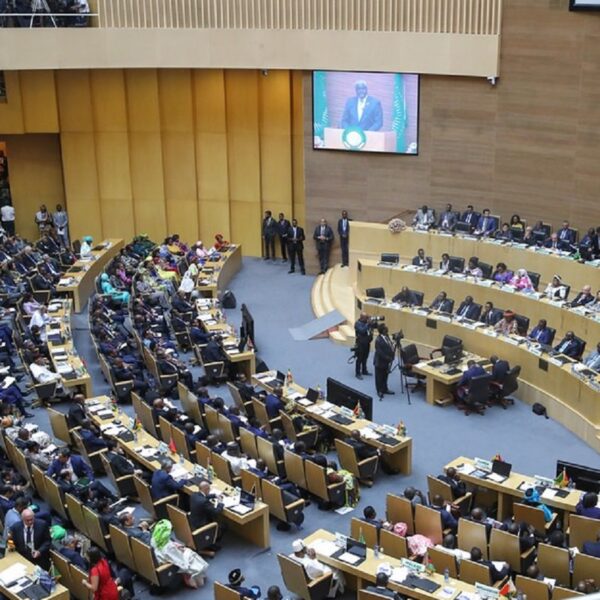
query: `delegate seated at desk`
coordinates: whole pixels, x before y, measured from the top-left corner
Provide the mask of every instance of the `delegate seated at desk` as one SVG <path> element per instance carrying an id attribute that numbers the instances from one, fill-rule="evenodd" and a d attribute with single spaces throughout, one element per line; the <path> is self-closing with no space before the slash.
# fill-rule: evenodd
<path id="1" fill-rule="evenodd" d="M 411 307 L 418 304 L 418 300 L 416 296 L 407 286 L 403 286 L 398 294 L 397 294 L 392 298 L 392 302 L 399 304 L 402 306 L 407 306 Z"/>
<path id="2" fill-rule="evenodd" d="M 486 374 L 485 370 L 473 360 L 469 360 L 467 363 L 467 370 L 463 374 L 457 384 L 456 395 L 459 401 L 463 401 L 467 395 L 470 381 L 475 377 L 478 377 Z"/>
<path id="3" fill-rule="evenodd" d="M 568 306 L 575 308 L 581 306 L 586 306 L 594 302 L 594 297 L 592 293 L 591 285 L 585 285 L 580 292 L 576 295 L 574 299 L 568 303 Z"/>
<path id="4" fill-rule="evenodd" d="M 401 600 L 402 596 L 396 592 L 395 592 L 386 588 L 389 582 L 389 578 L 387 574 L 383 572 L 381 572 L 376 575 L 376 580 L 375 585 L 370 585 L 365 588 L 366 591 L 372 592 L 379 595 L 391 598 L 394 600 Z"/>
<path id="5" fill-rule="evenodd" d="M 530 332 L 527 338 L 543 345 L 549 345 L 552 340 L 552 334 L 551 330 L 547 327 L 547 323 L 545 319 L 540 319 L 538 323 Z"/>
<path id="6" fill-rule="evenodd" d="M 173 465 L 172 461 L 169 459 L 163 459 L 161 462 L 161 468 L 152 474 L 151 487 L 151 492 L 153 500 L 158 500 L 166 497 L 178 492 L 184 487 L 185 482 L 181 481 L 177 481 L 170 475 Z"/>
<path id="7" fill-rule="evenodd" d="M 427 257 L 423 248 L 419 248 L 416 256 L 412 260 L 412 265 L 422 268 L 428 269 L 432 268 L 432 261 L 431 257 Z"/>
<path id="8" fill-rule="evenodd" d="M 472 296 L 468 295 L 465 299 L 460 305 L 456 312 L 456 316 L 464 318 L 475 321 L 479 318 L 481 311 L 481 306 L 475 303 Z"/>
<path id="9" fill-rule="evenodd" d="M 573 331 L 567 331 L 564 337 L 553 349 L 555 353 L 562 354 L 571 358 L 577 358 L 581 353 L 581 345 L 579 341 L 575 336 Z"/>
<path id="10" fill-rule="evenodd" d="M 446 313 L 450 314 L 452 311 L 452 301 L 447 298 L 447 292 L 441 291 L 436 297 L 429 307 L 432 310 L 441 313 Z"/>
<path id="11" fill-rule="evenodd" d="M 413 219 L 412 224 L 415 229 L 422 230 L 427 230 L 432 227 L 435 223 L 435 215 L 433 210 L 428 208 L 427 205 L 423 205 L 422 207 L 418 209 Z"/>
<path id="12" fill-rule="evenodd" d="M 494 328 L 497 332 L 507 336 L 518 332 L 518 323 L 516 319 L 516 315 L 512 310 L 508 310 L 504 312 L 502 319 L 501 319 L 495 324 Z"/>
<path id="13" fill-rule="evenodd" d="M 596 349 L 590 352 L 583 360 L 583 364 L 590 369 L 595 371 L 600 372 L 600 342 L 596 345 Z"/>
<path id="14" fill-rule="evenodd" d="M 444 231 L 453 231 L 456 225 L 457 217 L 456 213 L 452 209 L 452 205 L 447 203 L 445 210 L 441 214 L 438 221 L 438 226 L 439 230 Z"/>
<path id="15" fill-rule="evenodd" d="M 473 233 L 478 236 L 487 237 L 491 236 L 494 232 L 496 228 L 496 223 L 494 218 L 490 216 L 490 210 L 486 208 L 479 219 Z"/>

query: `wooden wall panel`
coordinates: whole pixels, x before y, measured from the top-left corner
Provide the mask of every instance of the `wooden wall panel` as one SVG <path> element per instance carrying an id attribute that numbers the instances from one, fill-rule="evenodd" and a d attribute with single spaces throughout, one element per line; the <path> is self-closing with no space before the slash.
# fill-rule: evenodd
<path id="1" fill-rule="evenodd" d="M 207 244 L 218 231 L 227 239 L 231 239 L 229 200 L 229 187 L 227 151 L 227 127 L 224 70 L 193 70 L 193 76 L 197 191 L 198 195 L 199 229 L 199 238 Z"/>
<path id="2" fill-rule="evenodd" d="M 18 134 L 26 132 L 24 126 L 19 73 L 15 71 L 4 71 L 6 90 L 6 102 L 0 102 L 0 133 L 5 134 Z"/>
<path id="3" fill-rule="evenodd" d="M 39 70 L 37 71 L 20 71 L 19 76 L 22 93 L 22 104 L 24 128 L 27 133 L 59 133 L 58 112 L 54 72 L 50 70 Z"/>
<path id="4" fill-rule="evenodd" d="M 304 106 L 303 73 L 298 71 L 291 72 L 292 94 L 291 93 L 292 128 L 292 169 L 293 203 L 293 216 L 297 219 L 299 223 L 304 224 L 305 220 L 305 193 L 304 170 Z M 309 105 L 306 110 L 311 110 Z"/>
<path id="5" fill-rule="evenodd" d="M 40 205 L 46 203 L 48 210 L 53 212 L 57 203 L 65 205 L 65 197 L 62 173 L 61 155 L 58 134 L 28 134 L 3 136 L 3 140 L 6 144 L 10 165 L 10 176 L 11 190 L 16 219 L 16 228 L 24 237 L 34 240 L 38 237 L 37 227 L 34 223 L 34 216 Z"/>
<path id="6" fill-rule="evenodd" d="M 61 132 L 91 132 L 94 128 L 90 79 L 90 70 L 61 70 L 55 72 L 57 91 L 57 97 L 59 109 L 60 128 Z"/>
<path id="7" fill-rule="evenodd" d="M 289 71 L 271 71 L 266 75 L 258 77 L 259 89 L 259 128 L 261 191 L 261 201 L 263 210 L 270 209 L 275 217 L 281 212 L 291 219 L 293 207 L 292 168 L 291 87 Z"/>
<path id="8" fill-rule="evenodd" d="M 261 218 L 261 194 L 260 152 L 258 118 L 258 95 L 257 72 L 233 70 L 225 72 L 226 95 L 228 160 L 231 228 L 231 239 L 243 244 L 247 254 L 260 255 L 261 249 L 261 239 L 256 234 Z"/>

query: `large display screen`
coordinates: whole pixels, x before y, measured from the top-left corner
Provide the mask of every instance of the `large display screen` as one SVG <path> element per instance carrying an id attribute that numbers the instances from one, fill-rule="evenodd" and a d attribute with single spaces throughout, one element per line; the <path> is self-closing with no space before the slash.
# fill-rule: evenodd
<path id="1" fill-rule="evenodd" d="M 581 11 L 589 10 L 600 11 L 600 0 L 570 0 L 569 6 L 570 10 L 583 10 Z"/>
<path id="2" fill-rule="evenodd" d="M 315 149 L 326 149 L 407 154 L 418 154 L 419 76 L 414 74 L 359 72 L 313 71 L 313 145 Z"/>

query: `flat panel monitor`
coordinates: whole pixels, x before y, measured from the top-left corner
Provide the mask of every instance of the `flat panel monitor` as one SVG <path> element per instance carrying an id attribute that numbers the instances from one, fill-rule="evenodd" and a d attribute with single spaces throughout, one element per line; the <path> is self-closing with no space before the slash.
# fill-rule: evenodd
<path id="1" fill-rule="evenodd" d="M 313 71 L 313 148 L 319 150 L 334 150 L 418 155 L 419 85 L 419 74 L 341 71 Z"/>

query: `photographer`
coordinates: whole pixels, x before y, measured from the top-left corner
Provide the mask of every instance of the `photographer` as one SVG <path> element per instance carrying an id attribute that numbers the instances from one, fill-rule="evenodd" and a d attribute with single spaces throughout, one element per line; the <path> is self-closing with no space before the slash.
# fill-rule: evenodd
<path id="1" fill-rule="evenodd" d="M 382 324 L 378 327 L 379 334 L 375 342 L 374 367 L 375 367 L 375 381 L 377 394 L 380 399 L 385 395 L 394 395 L 393 391 L 389 390 L 387 382 L 391 365 L 395 357 L 395 346 L 393 341 L 388 334 L 388 329 L 386 325 Z"/>
<path id="2" fill-rule="evenodd" d="M 376 320 L 372 319 L 364 312 L 361 313 L 354 326 L 356 343 L 354 348 L 355 354 L 355 372 L 356 378 L 362 380 L 364 375 L 371 375 L 367 369 L 367 361 L 373 336 L 372 330 L 376 325 Z"/>

